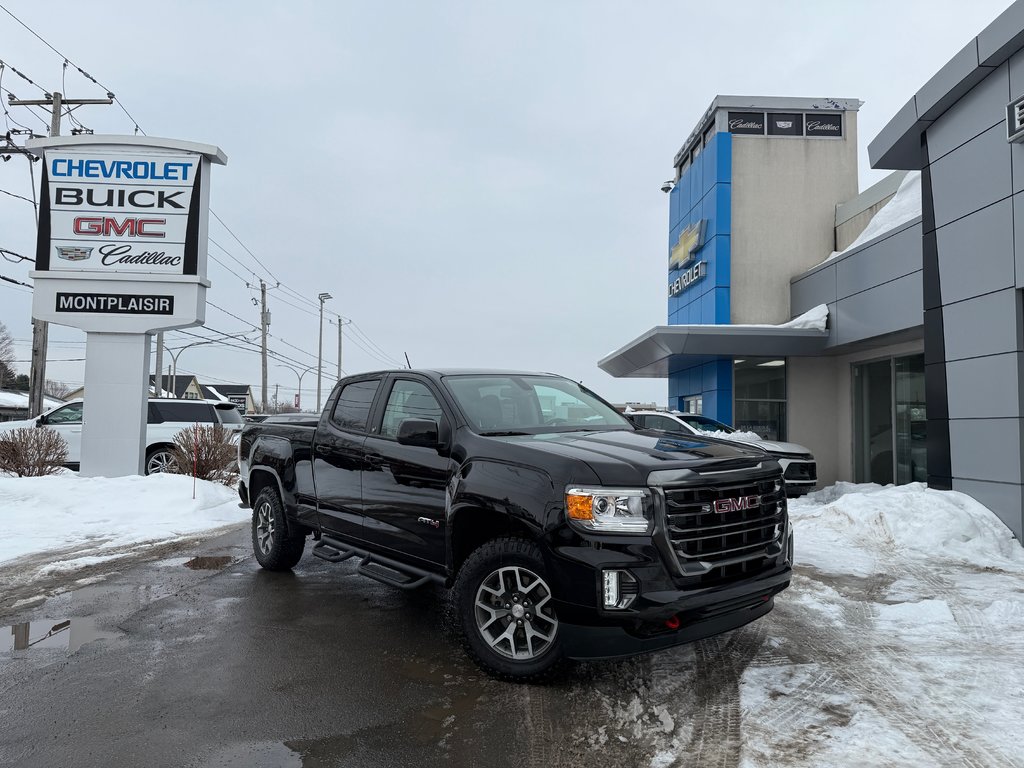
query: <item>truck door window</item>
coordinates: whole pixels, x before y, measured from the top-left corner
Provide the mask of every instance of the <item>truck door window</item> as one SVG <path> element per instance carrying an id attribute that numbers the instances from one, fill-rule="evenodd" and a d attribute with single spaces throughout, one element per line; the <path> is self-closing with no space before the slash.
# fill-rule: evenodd
<path id="1" fill-rule="evenodd" d="M 439 423 L 444 414 L 434 396 L 425 385 L 418 381 L 406 380 L 398 380 L 394 384 L 386 405 L 381 426 L 381 436 L 396 438 L 401 421 L 411 418 L 432 420 Z"/>
<path id="2" fill-rule="evenodd" d="M 332 423 L 341 429 L 353 431 L 365 431 L 371 406 L 380 382 L 379 378 L 351 383 L 345 386 L 340 393 L 331 418 Z"/>

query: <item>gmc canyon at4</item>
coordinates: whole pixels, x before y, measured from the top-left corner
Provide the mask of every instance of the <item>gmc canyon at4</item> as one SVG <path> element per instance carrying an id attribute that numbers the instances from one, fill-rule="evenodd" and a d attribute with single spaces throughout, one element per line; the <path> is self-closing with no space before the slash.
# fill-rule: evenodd
<path id="1" fill-rule="evenodd" d="M 448 588 L 457 630 L 469 655 L 488 673 L 510 680 L 537 680 L 547 675 L 564 659 L 614 658 L 663 649 L 734 629 L 768 613 L 791 579 L 792 543 L 781 466 L 764 451 L 712 439 L 639 429 L 584 386 L 555 375 L 516 372 L 399 370 L 353 376 L 338 382 L 318 420 L 246 425 L 239 445 L 240 495 L 252 508 L 252 542 L 259 565 L 272 570 L 290 569 L 300 560 L 307 538 L 313 537 L 313 554 L 331 563 L 358 557 L 358 573 L 407 590 L 432 581 Z"/>

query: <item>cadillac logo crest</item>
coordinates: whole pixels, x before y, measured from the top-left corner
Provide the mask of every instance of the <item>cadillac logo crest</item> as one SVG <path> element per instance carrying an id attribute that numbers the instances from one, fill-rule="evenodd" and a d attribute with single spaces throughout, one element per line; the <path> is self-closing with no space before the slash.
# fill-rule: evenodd
<path id="1" fill-rule="evenodd" d="M 70 246 L 56 246 L 57 254 L 59 258 L 70 261 L 80 261 L 89 259 L 93 249 L 92 247 Z"/>

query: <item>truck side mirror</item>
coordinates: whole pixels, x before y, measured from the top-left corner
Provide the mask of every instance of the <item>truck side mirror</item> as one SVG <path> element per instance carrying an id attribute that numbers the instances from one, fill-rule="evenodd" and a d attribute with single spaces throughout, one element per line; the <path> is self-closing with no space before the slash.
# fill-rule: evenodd
<path id="1" fill-rule="evenodd" d="M 437 422 L 433 420 L 408 418 L 401 422 L 398 429 L 397 440 L 399 444 L 419 447 L 440 448 L 439 430 Z"/>
<path id="2" fill-rule="evenodd" d="M 36 426 L 41 427 L 45 426 L 48 422 L 48 418 L 44 415 L 40 415 L 36 421 Z"/>

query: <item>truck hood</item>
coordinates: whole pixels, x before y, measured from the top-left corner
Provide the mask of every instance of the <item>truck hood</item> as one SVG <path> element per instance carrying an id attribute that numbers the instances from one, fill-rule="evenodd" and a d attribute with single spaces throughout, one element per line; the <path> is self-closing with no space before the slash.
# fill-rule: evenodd
<path id="1" fill-rule="evenodd" d="M 11 431 L 22 428 L 35 428 L 38 426 L 37 419 L 32 419 L 28 420 L 0 422 L 0 433 Z"/>
<path id="2" fill-rule="evenodd" d="M 723 469 L 755 464 L 769 459 L 763 451 L 737 443 L 705 437 L 676 435 L 651 430 L 572 432 L 491 438 L 533 453 L 543 453 L 570 461 L 585 462 L 603 483 L 610 485 L 645 485 L 650 471 L 671 469 L 718 468 Z"/>
<path id="3" fill-rule="evenodd" d="M 730 440 L 730 442 L 753 446 L 766 451 L 788 454 L 811 454 L 812 452 L 804 446 L 795 443 L 764 440 L 752 441 L 754 440 Z"/>

